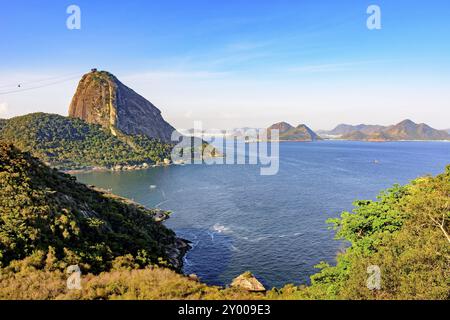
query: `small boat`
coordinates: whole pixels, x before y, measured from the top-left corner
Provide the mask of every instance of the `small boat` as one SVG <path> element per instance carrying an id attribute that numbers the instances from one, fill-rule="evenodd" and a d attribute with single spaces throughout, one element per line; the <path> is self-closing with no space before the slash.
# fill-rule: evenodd
<path id="1" fill-rule="evenodd" d="M 158 187 L 155 185 L 150 185 L 149 188 L 151 189 L 155 189 Z"/>

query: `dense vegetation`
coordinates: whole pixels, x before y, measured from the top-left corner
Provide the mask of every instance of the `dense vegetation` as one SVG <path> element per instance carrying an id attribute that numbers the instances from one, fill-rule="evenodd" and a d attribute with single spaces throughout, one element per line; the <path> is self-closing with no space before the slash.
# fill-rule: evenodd
<path id="1" fill-rule="evenodd" d="M 72 264 L 78 264 L 83 270 L 96 273 L 110 269 L 117 257 L 129 254 L 135 265 L 141 267 L 153 264 L 167 265 L 170 261 L 169 255 L 176 242 L 175 234 L 154 220 L 155 211 L 146 209 L 138 205 L 92 189 L 75 181 L 73 177 L 49 168 L 28 154 L 20 152 L 13 146 L 0 143 L 0 267 L 5 267 L 15 260 L 21 260 L 38 253 L 45 256 L 45 263 L 49 268 L 62 269 Z"/>
<path id="2" fill-rule="evenodd" d="M 405 186 L 396 186 L 381 193 L 377 201 L 357 201 L 353 212 L 344 212 L 340 218 L 329 221 L 336 230 L 338 238 L 349 242 L 349 247 L 337 257 L 337 263 L 333 266 L 323 263 L 318 266 L 321 270 L 311 277 L 311 285 L 298 287 L 291 285 L 262 294 L 251 293 L 234 289 L 208 286 L 164 267 L 167 249 L 173 242 L 174 234 L 152 220 L 152 211 L 107 196 L 75 182 L 68 176 L 50 169 L 38 161 L 10 146 L 0 144 L 0 262 L 0 298 L 7 299 L 241 299 L 450 299 L 450 166 L 439 176 L 419 178 Z M 66 266 L 75 263 L 83 267 L 82 290 L 66 290 Z M 370 290 L 367 286 L 367 268 L 373 265 L 379 266 L 381 273 L 381 286 L 379 290 Z"/>
<path id="3" fill-rule="evenodd" d="M 154 139 L 150 139 L 144 136 L 124 136 L 116 137 L 98 125 L 89 124 L 79 119 L 69 118 L 53 114 L 35 113 L 10 119 L 0 123 L 0 140 L 13 144 L 24 151 L 28 151 L 53 167 L 61 169 L 79 169 L 89 167 L 113 167 L 117 165 L 139 165 L 145 163 L 150 164 L 162 161 L 170 156 L 173 145 L 164 143 Z"/>
<path id="4" fill-rule="evenodd" d="M 281 297 L 290 298 L 319 299 L 450 299 L 450 165 L 442 175 L 420 178 L 405 186 L 396 186 L 380 194 L 378 201 L 357 201 L 352 213 L 344 212 L 340 219 L 329 220 L 337 231 L 338 238 L 349 241 L 351 245 L 344 253 L 338 256 L 336 267 L 324 263 L 320 265 L 321 271 L 311 277 L 312 285 L 305 288 L 285 287 L 281 292 Z M 372 265 L 380 266 L 381 274 L 381 290 L 369 290 L 366 284 L 368 277 L 367 268 Z"/>

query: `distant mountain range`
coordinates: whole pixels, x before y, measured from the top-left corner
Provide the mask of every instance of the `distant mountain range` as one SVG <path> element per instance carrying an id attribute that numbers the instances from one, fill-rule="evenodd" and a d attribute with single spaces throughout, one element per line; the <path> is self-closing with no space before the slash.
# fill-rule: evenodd
<path id="1" fill-rule="evenodd" d="M 252 141 L 265 140 L 266 138 L 259 136 L 264 130 L 267 134 L 267 138 L 271 139 L 271 130 L 278 130 L 279 134 L 278 141 L 296 141 L 303 142 L 321 140 L 323 139 L 307 126 L 305 124 L 301 124 L 295 127 L 286 122 L 280 122 L 275 124 L 274 124 L 267 128 L 254 128 L 250 127 L 236 128 L 228 130 L 216 130 L 212 131 L 206 130 L 199 132 L 195 132 L 199 136 L 203 135 L 204 137 L 208 136 L 231 137 Z M 190 129 L 181 133 L 189 135 L 194 135 L 194 129 Z"/>
<path id="2" fill-rule="evenodd" d="M 332 130 L 328 131 L 319 131 L 323 136 L 330 138 L 338 138 L 344 140 L 369 141 L 389 141 L 412 140 L 450 140 L 450 133 L 443 130 L 437 130 L 423 123 L 418 124 L 410 120 L 405 120 L 397 124 L 389 126 L 373 125 L 367 125 L 363 124 L 352 126 L 354 125 L 341 124 Z"/>
<path id="3" fill-rule="evenodd" d="M 295 127 L 290 124 L 286 122 L 281 122 L 274 124 L 267 129 L 269 138 L 270 138 L 270 130 L 279 130 L 279 141 L 311 141 L 322 140 L 322 138 L 307 126 L 305 124 L 301 124 Z"/>
<path id="4" fill-rule="evenodd" d="M 247 127 L 243 128 L 236 128 L 230 131 L 222 131 L 210 132 L 206 131 L 202 132 L 205 136 L 212 135 L 222 136 L 227 132 L 227 136 L 232 136 L 240 138 L 246 138 L 248 133 L 254 130 L 266 130 L 270 140 L 270 130 L 275 129 L 279 131 L 279 141 L 300 141 L 298 142 L 316 141 L 326 139 L 332 139 L 356 141 L 366 141 L 377 142 L 390 141 L 413 140 L 450 140 L 450 129 L 446 130 L 438 130 L 431 127 L 424 123 L 418 124 L 410 120 L 405 120 L 397 124 L 389 126 L 360 124 L 356 125 L 341 124 L 332 130 L 319 130 L 315 132 L 303 123 L 295 127 L 287 122 L 282 122 L 276 123 L 265 129 L 251 128 Z M 188 132 L 192 135 L 193 128 Z"/>
<path id="5" fill-rule="evenodd" d="M 316 131 L 320 134 L 328 135 L 333 136 L 341 136 L 353 133 L 353 132 L 358 131 L 365 134 L 371 134 L 379 131 L 384 129 L 386 127 L 379 125 L 367 125 L 363 124 L 357 125 L 339 124 L 337 127 L 330 131 L 320 130 Z"/>

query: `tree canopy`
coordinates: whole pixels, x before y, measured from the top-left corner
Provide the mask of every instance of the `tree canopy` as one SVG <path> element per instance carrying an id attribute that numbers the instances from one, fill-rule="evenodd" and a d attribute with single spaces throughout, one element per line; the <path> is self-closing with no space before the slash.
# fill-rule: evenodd
<path id="1" fill-rule="evenodd" d="M 144 163 L 150 164 L 162 162 L 165 158 L 169 158 L 173 145 L 162 142 L 156 139 L 151 139 L 145 136 L 115 136 L 99 125 L 89 124 L 82 120 L 53 114 L 34 113 L 6 120 L 0 121 L 0 141 L 13 144 L 22 150 L 31 152 L 32 154 L 51 166 L 60 169 L 82 169 L 88 167 L 113 167 L 117 165 L 136 165 Z"/>
<path id="2" fill-rule="evenodd" d="M 71 264 L 78 264 L 85 270 L 96 273 L 109 270 L 117 257 L 129 254 L 135 259 L 137 265 L 142 267 L 153 264 L 170 265 L 169 252 L 174 246 L 176 242 L 175 234 L 154 219 L 157 211 L 147 209 L 139 205 L 91 188 L 75 181 L 74 177 L 51 169 L 27 153 L 23 153 L 11 145 L 0 143 L 0 267 L 6 267 L 14 260 L 20 260 L 28 257 L 39 251 L 44 252 L 54 268 L 62 268 Z"/>

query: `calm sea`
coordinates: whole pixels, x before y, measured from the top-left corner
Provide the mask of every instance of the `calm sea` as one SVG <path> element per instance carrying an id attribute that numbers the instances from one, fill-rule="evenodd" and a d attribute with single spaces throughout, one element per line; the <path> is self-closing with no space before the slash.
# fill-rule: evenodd
<path id="1" fill-rule="evenodd" d="M 309 282 L 309 276 L 315 272 L 314 266 L 321 261 L 334 262 L 336 254 L 345 247 L 344 243 L 334 240 L 334 235 L 325 222 L 329 217 L 337 217 L 343 210 L 352 210 L 352 202 L 357 199 L 374 199 L 379 191 L 397 183 L 404 184 L 420 175 L 442 173 L 446 164 L 450 164 L 450 143 L 440 142 L 408 142 L 374 143 L 338 141 L 325 141 L 310 143 L 280 143 L 280 172 L 273 176 L 261 176 L 259 166 L 245 165 L 191 165 L 154 168 L 145 171 L 123 172 L 98 172 L 77 174 L 79 181 L 108 189 L 115 193 L 132 199 L 146 206 L 170 210 L 174 215 L 165 223 L 180 236 L 193 242 L 193 249 L 186 255 L 184 273 L 195 273 L 207 284 L 227 285 L 235 277 L 248 270 L 253 272 L 268 288 L 289 283 L 301 284 Z"/>

